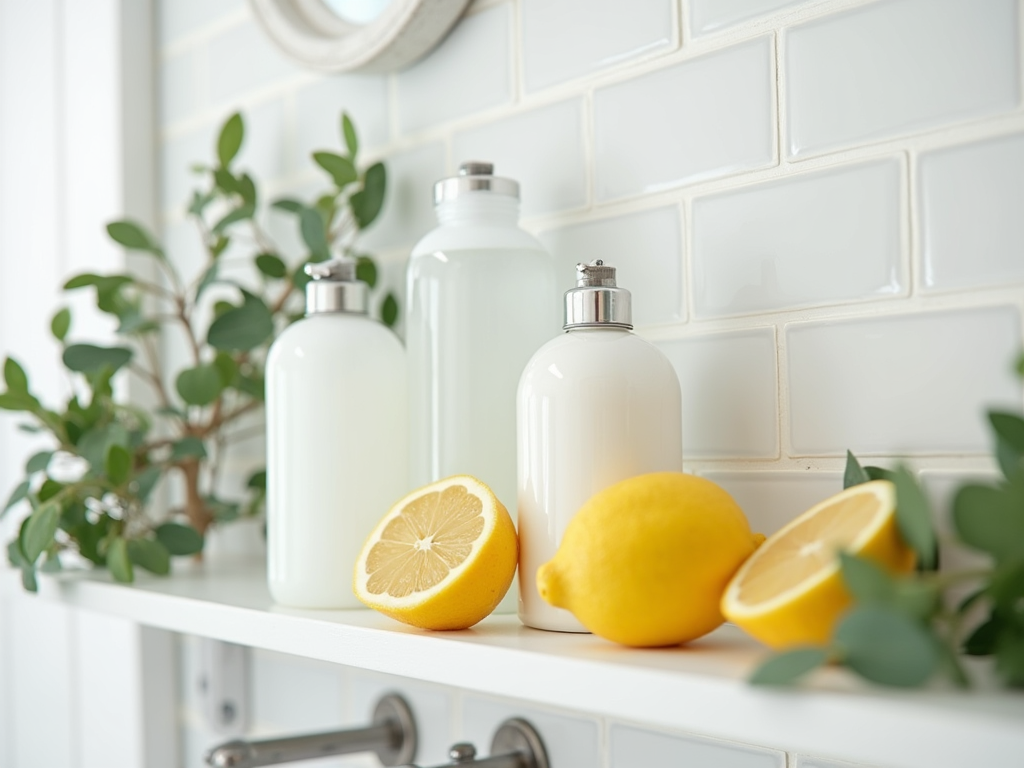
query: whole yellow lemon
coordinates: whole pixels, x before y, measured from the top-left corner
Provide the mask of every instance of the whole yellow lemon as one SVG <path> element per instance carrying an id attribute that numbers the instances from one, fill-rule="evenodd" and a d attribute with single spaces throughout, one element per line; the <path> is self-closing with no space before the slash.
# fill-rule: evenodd
<path id="1" fill-rule="evenodd" d="M 713 482 L 690 474 L 666 472 L 641 475 L 620 482 L 593 496 L 572 519 L 554 559 L 538 568 L 537 581 L 540 596 L 554 606 L 570 610 L 593 634 L 630 646 L 645 647 L 674 645 L 693 640 L 717 628 L 724 620 L 719 607 L 722 594 L 733 575 L 765 537 L 752 533 L 744 513 L 728 493 Z"/>

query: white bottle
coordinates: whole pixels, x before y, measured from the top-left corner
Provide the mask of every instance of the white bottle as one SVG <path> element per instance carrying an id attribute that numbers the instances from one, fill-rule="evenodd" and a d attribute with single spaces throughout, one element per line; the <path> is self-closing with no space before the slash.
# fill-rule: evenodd
<path id="1" fill-rule="evenodd" d="M 355 279 L 355 263 L 347 260 L 308 265 L 307 272 L 314 278 L 306 287 L 306 317 L 287 328 L 271 346 L 266 365 L 268 582 L 274 601 L 291 606 L 310 608 L 362 608 L 352 589 L 355 561 L 364 542 L 378 521 L 408 489 L 406 382 L 406 361 L 401 343 L 388 328 L 367 316 L 367 285 Z"/>
<path id="2" fill-rule="evenodd" d="M 550 606 L 540 597 L 536 585 L 536 570 L 555 555 L 568 524 L 583 504 L 594 494 L 623 479 L 651 472 L 682 471 L 681 400 L 679 381 L 670 361 L 653 345 L 632 333 L 630 292 L 616 286 L 615 269 L 600 262 L 577 265 L 577 287 L 565 293 L 565 333 L 544 345 L 531 359 L 522 376 L 518 393 L 518 491 L 520 619 L 528 626 L 546 630 L 586 632 L 570 611 Z"/>
<path id="3" fill-rule="evenodd" d="M 410 380 L 410 411 L 411 485 L 418 486 L 458 473 L 471 474 L 486 483 L 514 516 L 516 493 L 516 390 L 522 370 L 533 353 L 558 330 L 557 293 L 553 261 L 536 239 L 518 227 L 519 185 L 513 180 L 493 176 L 493 166 L 486 163 L 464 163 L 456 177 L 439 181 L 433 190 L 439 225 L 415 246 L 408 267 L 406 338 Z"/>

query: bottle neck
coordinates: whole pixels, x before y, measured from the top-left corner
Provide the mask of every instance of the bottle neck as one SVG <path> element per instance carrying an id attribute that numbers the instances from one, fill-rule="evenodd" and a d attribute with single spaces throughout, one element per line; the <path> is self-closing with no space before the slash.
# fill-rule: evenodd
<path id="1" fill-rule="evenodd" d="M 519 217 L 519 201 L 514 196 L 486 193 L 469 193 L 461 196 L 457 199 L 440 203 L 435 209 L 438 220 L 442 225 L 484 224 L 502 226 L 517 226 Z"/>

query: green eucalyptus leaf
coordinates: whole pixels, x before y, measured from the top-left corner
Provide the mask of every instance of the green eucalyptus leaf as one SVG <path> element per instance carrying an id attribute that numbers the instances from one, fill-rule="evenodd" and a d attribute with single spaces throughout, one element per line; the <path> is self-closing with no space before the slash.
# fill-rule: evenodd
<path id="1" fill-rule="evenodd" d="M 193 194 L 187 213 L 197 216 L 201 216 L 208 205 L 216 198 L 213 193 L 202 194 L 197 189 Z M 207 171 L 204 167 L 203 172 Z"/>
<path id="2" fill-rule="evenodd" d="M 284 278 L 287 274 L 287 267 L 284 261 L 277 255 L 270 253 L 263 253 L 256 256 L 255 262 L 257 267 L 260 272 L 268 277 L 276 279 Z"/>
<path id="3" fill-rule="evenodd" d="M 207 338 L 208 343 L 216 349 L 226 351 L 248 351 L 262 344 L 272 336 L 274 328 L 271 312 L 262 300 L 249 294 L 241 307 L 235 307 L 226 311 L 211 324 Z"/>
<path id="4" fill-rule="evenodd" d="M 893 473 L 893 481 L 896 487 L 897 501 L 896 517 L 899 530 L 905 540 L 916 553 L 919 565 L 925 570 L 934 570 L 937 566 L 936 558 L 937 544 L 930 507 L 928 501 L 913 475 L 906 467 L 901 466 Z"/>
<path id="5" fill-rule="evenodd" d="M 0 410 L 21 411 L 32 412 L 40 407 L 39 401 L 34 397 L 26 393 L 4 392 L 0 394 Z"/>
<path id="6" fill-rule="evenodd" d="M 341 119 L 341 125 L 342 135 L 348 154 L 349 159 L 354 162 L 358 153 L 359 145 L 356 129 L 352 121 L 349 117 L 347 113 L 343 113 Z"/>
<path id="7" fill-rule="evenodd" d="M 393 294 L 389 292 L 386 296 L 382 304 L 381 313 L 381 318 L 384 325 L 390 328 L 394 327 L 398 319 L 399 313 L 399 306 L 397 300 Z"/>
<path id="8" fill-rule="evenodd" d="M 183 556 L 195 554 L 201 551 L 204 545 L 204 537 L 192 526 L 175 523 L 164 523 L 155 530 L 156 537 L 172 555 Z"/>
<path id="9" fill-rule="evenodd" d="M 999 636 L 1004 628 L 1005 622 L 1001 617 L 994 615 L 978 626 L 964 642 L 963 647 L 963 653 L 972 656 L 987 656 L 994 653 Z"/>
<path id="10" fill-rule="evenodd" d="M 358 180 L 358 172 L 350 159 L 331 152 L 322 151 L 314 152 L 312 156 L 315 162 L 331 176 L 336 187 L 340 190 Z"/>
<path id="11" fill-rule="evenodd" d="M 9 392 L 20 394 L 28 394 L 28 387 L 29 387 L 27 375 L 21 365 L 11 357 L 7 357 L 4 364 L 4 378 Z"/>
<path id="12" fill-rule="evenodd" d="M 221 393 L 223 386 L 219 370 L 215 364 L 203 364 L 193 368 L 184 370 L 180 372 L 176 379 L 176 389 L 183 401 L 190 405 L 203 406 L 213 403 Z"/>
<path id="13" fill-rule="evenodd" d="M 60 572 L 63 568 L 62 564 L 56 551 L 52 550 L 46 553 L 46 556 L 40 569 L 41 572 L 50 574 Z"/>
<path id="14" fill-rule="evenodd" d="M 1024 418 L 1014 413 L 990 411 L 988 417 L 994 432 L 1003 440 L 1020 454 L 1024 454 Z"/>
<path id="15" fill-rule="evenodd" d="M 257 203 L 257 192 L 255 183 L 249 174 L 244 173 L 238 178 L 239 186 L 239 193 L 246 204 L 255 210 Z"/>
<path id="16" fill-rule="evenodd" d="M 294 270 L 292 274 L 291 281 L 294 287 L 300 291 L 303 291 L 305 287 L 312 279 L 305 271 L 306 262 Z"/>
<path id="17" fill-rule="evenodd" d="M 213 364 L 216 368 L 223 388 L 232 386 L 238 373 L 238 365 L 230 354 L 226 352 L 218 352 Z"/>
<path id="18" fill-rule="evenodd" d="M 51 320 L 50 328 L 53 336 L 59 341 L 63 341 L 66 337 L 70 329 L 71 319 L 71 314 L 69 309 L 65 307 L 56 312 Z"/>
<path id="19" fill-rule="evenodd" d="M 41 503 L 46 502 L 58 495 L 65 487 L 65 485 L 51 478 L 47 478 L 40 487 L 36 494 L 37 500 Z"/>
<path id="20" fill-rule="evenodd" d="M 175 442 L 172 446 L 171 460 L 176 461 L 189 458 L 196 458 L 201 459 L 206 458 L 207 454 L 204 443 L 200 438 L 193 436 L 187 436 Z"/>
<path id="21" fill-rule="evenodd" d="M 221 522 L 227 522 L 238 518 L 241 510 L 240 504 L 232 502 L 227 502 L 212 496 L 208 496 L 203 499 L 216 521 Z"/>
<path id="22" fill-rule="evenodd" d="M 768 686 L 786 686 L 794 684 L 797 680 L 825 663 L 828 658 L 826 651 L 819 648 L 796 648 L 771 656 L 756 669 L 749 679 L 750 684 Z"/>
<path id="23" fill-rule="evenodd" d="M 122 538 L 115 538 L 108 547 L 106 555 L 106 564 L 114 579 L 123 583 L 130 583 L 134 581 L 134 571 L 128 551 L 127 542 Z"/>
<path id="24" fill-rule="evenodd" d="M 1024 468 L 1024 454 L 1019 452 L 1003 438 L 997 435 L 995 438 L 995 457 L 1004 477 L 1010 478 L 1019 472 Z"/>
<path id="25" fill-rule="evenodd" d="M 896 591 L 896 586 L 894 581 L 885 570 L 875 563 L 864 558 L 844 552 L 840 552 L 841 573 L 845 584 L 858 603 L 871 604 L 886 604 L 892 602 Z"/>
<path id="26" fill-rule="evenodd" d="M 160 541 L 152 539 L 134 539 L 127 542 L 127 552 L 131 562 L 157 575 L 167 575 L 170 571 L 170 554 L 165 546 Z"/>
<path id="27" fill-rule="evenodd" d="M 920 623 L 891 608 L 875 605 L 857 606 L 847 614 L 836 629 L 835 640 L 846 666 L 872 682 L 899 687 L 910 687 L 922 685 L 936 670 L 940 659 L 937 642 Z"/>
<path id="28" fill-rule="evenodd" d="M 868 482 L 870 478 L 852 452 L 848 449 L 844 474 L 844 489 Z"/>
<path id="29" fill-rule="evenodd" d="M 237 194 L 241 194 L 241 185 L 238 179 L 226 169 L 219 168 L 213 171 L 214 181 L 217 188 L 227 195 Z"/>
<path id="30" fill-rule="evenodd" d="M 197 302 L 203 294 L 217 279 L 219 268 L 219 262 L 214 261 L 203 273 L 197 285 L 195 297 Z"/>
<path id="31" fill-rule="evenodd" d="M 891 603 L 904 614 L 922 621 L 930 620 L 941 607 L 939 590 L 935 585 L 915 579 L 904 579 L 896 582 L 896 588 Z"/>
<path id="32" fill-rule="evenodd" d="M 292 213 L 297 214 L 307 207 L 301 202 L 293 199 L 283 198 L 273 202 L 272 207 Z"/>
<path id="33" fill-rule="evenodd" d="M 22 583 L 23 587 L 26 591 L 34 593 L 38 592 L 38 584 L 35 571 L 31 566 L 21 568 Z"/>
<path id="34" fill-rule="evenodd" d="M 375 263 L 371 257 L 364 255 L 357 256 L 356 275 L 357 279 L 366 283 L 371 289 L 376 286 L 378 275 L 378 271 Z"/>
<path id="35" fill-rule="evenodd" d="M 105 472 L 105 462 L 111 445 L 119 445 L 127 449 L 130 444 L 130 436 L 126 428 L 117 421 L 109 424 L 92 428 L 83 434 L 77 446 L 78 453 L 91 465 L 94 473 L 99 474 Z"/>
<path id="36" fill-rule="evenodd" d="M 380 213 L 384 200 L 386 188 L 386 173 L 384 165 L 378 162 L 367 169 L 364 177 L 362 189 L 350 197 L 350 207 L 360 229 L 365 229 L 371 225 Z"/>
<path id="37" fill-rule="evenodd" d="M 2 519 L 7 512 L 20 502 L 28 497 L 28 494 L 31 487 L 30 482 L 27 480 L 21 483 L 13 490 L 4 507 L 0 512 L 0 519 Z"/>
<path id="38" fill-rule="evenodd" d="M 990 585 L 990 594 L 994 601 L 996 611 L 1019 622 L 1024 626 L 1024 560 L 1020 560 L 1007 566 L 999 568 L 992 578 Z"/>
<path id="39" fill-rule="evenodd" d="M 992 554 L 1000 563 L 1024 557 L 1024 510 L 1020 507 L 1015 495 L 1007 489 L 978 485 L 965 485 L 959 489 L 954 498 L 953 517 L 955 527 L 960 538 L 970 546 Z"/>
<path id="40" fill-rule="evenodd" d="M 244 123 L 242 117 L 239 113 L 234 113 L 227 120 L 221 129 L 217 142 L 217 157 L 222 168 L 228 168 L 240 150 L 244 137 Z"/>
<path id="41" fill-rule="evenodd" d="M 140 501 L 145 502 L 147 501 L 154 488 L 161 478 L 163 473 L 159 466 L 149 466 L 138 475 L 135 478 L 132 483 L 131 490 Z"/>
<path id="42" fill-rule="evenodd" d="M 7 555 L 9 564 L 13 567 L 22 568 L 32 565 L 26 559 L 20 548 L 20 540 L 16 538 L 7 543 Z"/>
<path id="43" fill-rule="evenodd" d="M 219 300 L 214 303 L 213 311 L 215 319 L 220 317 L 230 311 L 236 308 L 237 305 L 227 301 Z"/>
<path id="44" fill-rule="evenodd" d="M 56 503 L 44 504 L 34 511 L 26 520 L 20 539 L 21 549 L 27 561 L 34 564 L 39 557 L 52 543 L 59 524 L 60 516 L 60 510 Z"/>
<path id="45" fill-rule="evenodd" d="M 1015 373 L 1020 377 L 1024 378 L 1024 352 L 1022 352 L 1017 359 L 1014 364 L 1013 368 Z"/>
<path id="46" fill-rule="evenodd" d="M 89 344 L 76 344 L 67 347 L 64 351 L 62 357 L 64 364 L 69 370 L 84 373 L 94 372 L 104 368 L 108 368 L 115 371 L 129 363 L 133 355 L 132 350 L 124 347 L 101 347 Z"/>
<path id="47" fill-rule="evenodd" d="M 329 248 L 324 220 L 317 210 L 310 208 L 303 208 L 300 212 L 300 229 L 303 240 L 309 249 L 314 261 L 323 261 L 330 258 Z"/>
<path id="48" fill-rule="evenodd" d="M 109 223 L 106 228 L 109 235 L 113 240 L 128 249 L 148 252 L 163 257 L 163 252 L 143 226 L 135 222 L 124 220 Z"/>
<path id="49" fill-rule="evenodd" d="M 1024 627 L 1019 622 L 1007 626 L 998 636 L 994 653 L 996 660 L 996 671 L 1007 686 L 1019 688 L 1024 686 Z"/>
<path id="50" fill-rule="evenodd" d="M 43 451 L 35 454 L 26 462 L 25 470 L 27 474 L 32 474 L 38 472 L 45 471 L 54 455 L 54 451 Z"/>
<path id="51" fill-rule="evenodd" d="M 259 470 L 250 475 L 246 484 L 248 488 L 253 489 L 266 490 L 267 476 L 266 470 Z"/>
<path id="52" fill-rule="evenodd" d="M 118 444 L 114 444 L 109 447 L 105 461 L 105 473 L 112 484 L 116 486 L 120 486 L 127 481 L 131 473 L 132 465 L 132 457 L 129 451 L 124 447 Z"/>
<path id="53" fill-rule="evenodd" d="M 887 480 L 891 482 L 894 481 L 895 472 L 885 468 L 873 466 L 865 466 L 864 469 L 870 480 Z"/>

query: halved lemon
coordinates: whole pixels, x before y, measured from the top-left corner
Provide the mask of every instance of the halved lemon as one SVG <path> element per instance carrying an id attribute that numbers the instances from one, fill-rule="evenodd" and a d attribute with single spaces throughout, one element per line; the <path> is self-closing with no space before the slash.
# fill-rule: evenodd
<path id="1" fill-rule="evenodd" d="M 724 616 L 767 645 L 777 648 L 806 644 L 824 644 L 830 640 L 836 622 L 853 600 L 840 575 L 838 552 L 843 550 L 868 558 L 894 572 L 906 572 L 914 568 L 915 556 L 899 534 L 895 518 L 896 500 L 895 488 L 890 481 L 878 480 L 851 487 L 811 508 L 767 539 L 739 569 L 726 589 L 721 605 Z"/>
<path id="2" fill-rule="evenodd" d="M 462 475 L 443 479 L 412 492 L 395 504 L 367 539 L 356 562 L 353 591 L 364 604 L 395 619 L 418 627 L 436 630 L 461 630 L 479 622 L 493 611 L 510 587 L 518 560 L 518 538 L 510 515 L 486 484 L 470 476 Z"/>

